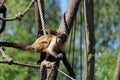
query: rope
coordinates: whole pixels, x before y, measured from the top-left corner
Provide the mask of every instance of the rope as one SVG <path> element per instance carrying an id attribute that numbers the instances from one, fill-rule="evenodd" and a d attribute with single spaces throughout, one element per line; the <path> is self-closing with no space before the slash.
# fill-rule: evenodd
<path id="1" fill-rule="evenodd" d="M 7 21 L 8 21 L 21 20 L 21 19 L 31 8 L 34 3 L 35 0 L 32 0 L 26 9 L 21 13 L 18 13 L 14 16 L 16 17 L 8 18 L 1 18 L 0 16 L 0 20 Z"/>
<path id="2" fill-rule="evenodd" d="M 46 71 L 46 66 L 42 64 L 40 66 L 40 79 L 38 80 L 45 80 L 46 78 L 46 74 L 47 76 Z"/>
<path id="3" fill-rule="evenodd" d="M 72 46 L 71 42 L 72 43 L 73 34 L 73 30 L 72 28 L 70 39 L 69 51 L 68 59 L 70 59 L 70 55 Z"/>
<path id="4" fill-rule="evenodd" d="M 9 61 L 10 64 L 13 60 L 12 58 L 11 58 L 7 55 L 2 47 L 0 47 L 0 51 L 2 55 L 3 59 Z"/>
<path id="5" fill-rule="evenodd" d="M 82 72 L 83 74 L 82 69 L 83 69 L 82 64 L 83 64 L 82 59 L 82 46 L 83 40 L 82 36 L 83 38 L 82 34 L 83 35 L 82 31 L 83 27 L 82 29 L 83 25 L 83 18 L 84 20 L 83 11 L 83 1 L 81 1 L 81 4 L 79 8 L 80 10 L 80 20 L 81 24 L 80 29 L 80 47 L 79 45 L 80 49 L 80 54 L 79 52 L 80 56 L 80 80 L 82 80 Z"/>
<path id="6" fill-rule="evenodd" d="M 73 51 L 72 55 L 73 53 L 72 60 L 72 68 L 74 68 L 74 59 L 75 55 L 74 57 L 75 51 L 75 43 L 76 35 L 75 37 L 76 33 L 76 18 L 75 20 L 74 26 L 73 37 Z"/>
<path id="7" fill-rule="evenodd" d="M 41 2 L 41 0 L 36 0 L 38 1 L 38 5 L 40 16 L 42 27 L 44 35 L 46 35 L 45 26 L 45 22 L 44 18 L 43 13 Z"/>
<path id="8" fill-rule="evenodd" d="M 29 63 L 30 64 L 25 63 L 12 61 L 11 64 L 12 66 L 12 64 L 22 66 L 35 68 L 40 68 L 40 66 L 35 64 L 31 64 Z M 4 60 L 0 60 L 0 63 L 4 63 L 9 64 L 9 61 Z"/>
<path id="9" fill-rule="evenodd" d="M 28 63 L 30 64 L 20 62 L 16 62 L 14 61 L 10 64 L 13 65 L 11 64 L 22 66 L 34 68 L 40 68 L 40 66 L 36 64 L 32 64 Z M 71 77 L 59 69 L 58 70 L 59 72 L 72 80 L 76 80 L 75 79 Z M 4 63 L 9 64 L 9 61 L 1 60 L 0 59 L 0 63 Z"/>
<path id="10" fill-rule="evenodd" d="M 62 71 L 58 69 L 58 71 L 67 77 L 72 80 L 76 80 Z"/>

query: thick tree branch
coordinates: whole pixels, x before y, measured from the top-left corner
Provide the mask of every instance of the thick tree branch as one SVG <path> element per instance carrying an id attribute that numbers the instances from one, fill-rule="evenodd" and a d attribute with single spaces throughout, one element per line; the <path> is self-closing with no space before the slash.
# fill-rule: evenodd
<path id="1" fill-rule="evenodd" d="M 69 0 L 68 3 L 67 7 L 63 17 L 57 33 L 58 32 L 59 34 L 64 34 L 65 36 L 64 36 L 65 42 L 67 39 L 71 29 L 73 27 L 73 23 L 75 18 L 79 7 L 79 5 L 81 0 Z M 70 76 L 71 76 L 75 78 L 75 75 L 72 68 L 71 67 L 67 68 L 68 71 L 71 71 Z M 65 60 L 63 60 L 63 63 L 64 63 L 65 67 L 70 66 L 69 62 L 67 65 Z M 66 59 L 66 57 L 64 56 L 64 59 Z M 64 54 L 65 55 L 65 54 Z M 71 74 L 72 73 L 72 74 Z"/>
<path id="2" fill-rule="evenodd" d="M 94 80 L 94 70 L 95 56 L 95 42 L 94 27 L 94 22 L 93 18 L 94 20 L 93 11 L 93 0 L 84 0 L 84 14 L 85 28 L 85 52 L 84 56 L 85 54 L 84 63 L 84 80 Z"/>
<path id="3" fill-rule="evenodd" d="M 73 25 L 74 20 L 76 16 L 77 10 L 78 12 L 79 5 L 81 0 L 69 0 L 68 3 L 66 10 L 62 19 L 62 21 L 59 27 L 58 31 L 59 33 L 63 33 L 67 35 L 69 35 L 71 29 Z"/>

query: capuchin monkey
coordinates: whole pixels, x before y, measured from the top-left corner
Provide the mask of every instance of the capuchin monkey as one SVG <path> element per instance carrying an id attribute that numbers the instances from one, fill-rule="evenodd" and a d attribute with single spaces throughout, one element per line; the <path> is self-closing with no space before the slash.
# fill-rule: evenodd
<path id="1" fill-rule="evenodd" d="M 74 72 L 69 63 L 63 50 L 64 48 L 65 43 L 67 39 L 67 35 L 65 34 L 60 34 L 58 33 L 54 30 L 48 30 L 47 33 L 47 35 L 40 35 L 40 37 L 38 37 L 32 45 L 24 46 L 20 44 L 9 42 L 0 42 L 0 46 L 11 47 L 20 49 L 25 50 L 33 50 L 39 53 L 47 55 L 50 55 L 53 56 L 48 59 L 62 59 L 63 62 L 65 66 L 70 74 L 71 77 L 75 78 L 75 76 Z"/>
<path id="2" fill-rule="evenodd" d="M 5 5 L 4 0 L 0 0 L 0 13 L 2 13 L 3 18 L 6 18 L 6 10 L 7 12 L 6 3 Z M 4 30 L 6 25 L 6 21 L 2 21 L 2 24 L 0 29 L 0 33 L 2 33 Z"/>
<path id="3" fill-rule="evenodd" d="M 48 30 L 47 33 L 47 35 L 43 35 L 37 38 L 33 44 L 31 45 L 25 46 L 20 44 L 9 42 L 0 42 L 0 46 L 3 46 L 16 48 L 24 50 L 33 50 L 37 52 L 50 54 L 51 55 L 56 58 L 57 58 L 57 54 L 56 51 L 61 50 L 59 51 L 63 51 L 65 43 L 67 38 L 64 37 L 68 37 L 64 34 L 59 34 L 54 30 Z"/>

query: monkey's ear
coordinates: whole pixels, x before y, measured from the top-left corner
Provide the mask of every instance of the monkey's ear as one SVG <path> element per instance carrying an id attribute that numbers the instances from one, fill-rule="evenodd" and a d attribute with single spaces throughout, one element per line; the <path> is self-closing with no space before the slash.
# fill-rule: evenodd
<path id="1" fill-rule="evenodd" d="M 43 31 L 41 29 L 38 33 L 37 37 L 39 38 L 40 37 L 43 35 Z"/>

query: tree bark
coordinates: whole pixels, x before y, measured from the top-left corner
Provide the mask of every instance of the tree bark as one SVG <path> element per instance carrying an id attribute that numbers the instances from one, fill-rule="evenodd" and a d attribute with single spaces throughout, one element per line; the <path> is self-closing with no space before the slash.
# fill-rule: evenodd
<path id="1" fill-rule="evenodd" d="M 84 0 L 84 15 L 85 29 L 85 52 L 84 57 L 85 55 L 84 60 L 84 80 L 94 80 L 94 69 L 95 55 L 95 43 L 94 28 L 94 22 L 93 18 L 94 20 L 93 15 L 93 0 Z"/>
<path id="2" fill-rule="evenodd" d="M 118 58 L 118 59 L 115 72 L 114 75 L 114 80 L 120 80 L 120 52 Z"/>
<path id="3" fill-rule="evenodd" d="M 41 22 L 39 14 L 38 7 L 37 0 L 34 2 L 34 10 L 35 18 L 36 30 L 36 35 L 38 38 L 38 35 L 41 29 L 42 29 Z"/>
<path id="4" fill-rule="evenodd" d="M 66 41 L 67 40 L 70 32 L 72 27 L 73 27 L 74 20 L 76 16 L 79 6 L 81 0 L 69 0 L 68 3 L 66 10 L 63 17 L 62 18 L 61 24 L 60 25 L 58 31 L 59 34 L 63 34 L 68 35 L 66 36 L 64 37 L 64 41 Z M 70 76 L 73 77 L 75 78 L 75 75 Z M 57 64 L 59 64 L 58 62 Z M 73 72 L 72 74 L 74 74 Z M 64 61 L 63 62 L 64 64 Z"/>
<path id="5" fill-rule="evenodd" d="M 66 42 L 66 40 L 67 40 L 70 33 L 71 29 L 73 26 L 74 21 L 78 10 L 79 6 L 81 0 L 69 0 L 68 3 L 66 10 L 63 17 L 62 16 L 62 20 L 58 30 L 58 33 L 68 35 L 64 37 Z M 75 76 L 76 75 L 72 75 L 72 78 L 74 76 L 75 79 Z M 74 74 L 73 72 L 72 74 Z M 63 61 L 63 63 L 64 63 L 64 62 Z"/>
<path id="6" fill-rule="evenodd" d="M 78 12 L 79 5 L 81 0 L 69 0 L 68 3 L 66 10 L 62 19 L 61 23 L 59 27 L 58 32 L 63 34 L 64 32 L 64 34 L 69 35 L 70 31 L 73 26 L 74 20 L 76 16 L 77 10 Z"/>

